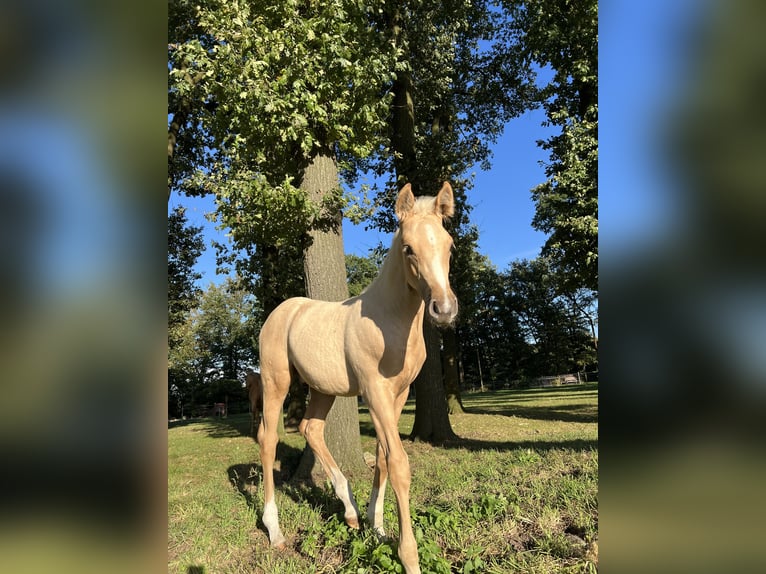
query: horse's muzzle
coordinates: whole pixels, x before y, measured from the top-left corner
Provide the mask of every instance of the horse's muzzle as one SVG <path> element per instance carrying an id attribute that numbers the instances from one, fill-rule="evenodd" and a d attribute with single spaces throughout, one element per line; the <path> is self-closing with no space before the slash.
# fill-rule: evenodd
<path id="1" fill-rule="evenodd" d="M 440 326 L 446 326 L 451 324 L 456 318 L 458 310 L 458 301 L 453 295 L 442 300 L 431 299 L 427 307 L 429 317 L 431 321 Z"/>

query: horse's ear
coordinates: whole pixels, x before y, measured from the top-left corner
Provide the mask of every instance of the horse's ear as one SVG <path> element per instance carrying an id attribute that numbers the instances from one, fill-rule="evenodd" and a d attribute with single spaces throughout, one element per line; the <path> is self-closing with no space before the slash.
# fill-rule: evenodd
<path id="1" fill-rule="evenodd" d="M 395 213 L 399 221 L 403 220 L 403 218 L 411 212 L 415 203 L 415 199 L 410 184 L 408 183 L 400 190 L 395 207 Z"/>
<path id="2" fill-rule="evenodd" d="M 435 207 L 435 213 L 445 219 L 450 218 L 454 213 L 454 198 L 453 191 L 450 184 L 445 181 L 441 189 L 436 196 Z"/>

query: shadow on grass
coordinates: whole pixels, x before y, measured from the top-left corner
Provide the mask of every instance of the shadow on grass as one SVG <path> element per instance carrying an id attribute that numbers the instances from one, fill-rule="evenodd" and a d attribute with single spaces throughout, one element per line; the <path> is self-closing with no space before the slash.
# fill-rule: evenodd
<path id="1" fill-rule="evenodd" d="M 593 405 L 585 404 L 583 405 L 562 405 L 533 407 L 516 405 L 508 405 L 507 408 L 500 409 L 492 408 L 486 409 L 471 407 L 465 409 L 466 414 L 489 414 L 505 416 L 514 416 L 522 418 L 540 420 L 552 420 L 564 422 L 591 423 L 598 422 L 598 415 L 597 408 Z"/>
<path id="2" fill-rule="evenodd" d="M 462 438 L 455 440 L 449 441 L 437 446 L 441 448 L 452 449 L 464 449 L 472 451 L 495 450 L 531 450 L 536 451 L 561 450 L 575 450 L 586 451 L 598 449 L 598 441 L 579 439 L 556 441 L 493 441 Z"/>
<path id="3" fill-rule="evenodd" d="M 579 399 L 579 395 L 597 393 L 599 388 L 599 382 L 592 382 L 554 387 L 550 387 L 519 389 L 505 389 L 493 391 L 463 393 L 462 398 L 470 402 L 489 402 L 494 403 L 500 401 L 517 400 L 515 401 L 550 399 L 555 399 L 571 397 Z"/>
<path id="4" fill-rule="evenodd" d="M 471 451 L 490 450 L 512 450 L 521 449 L 544 450 L 558 449 L 571 450 L 598 450 L 598 440 L 591 440 L 577 439 L 557 441 L 493 441 L 458 437 L 457 439 L 442 442 L 432 443 L 425 441 L 437 448 L 455 449 L 464 448 Z M 367 436 L 376 437 L 372 423 L 365 423 L 363 420 L 360 424 L 360 433 Z M 400 437 L 403 442 L 413 442 L 410 436 L 400 433 Z"/>
<path id="5" fill-rule="evenodd" d="M 259 488 L 263 473 L 260 460 L 257 456 L 253 462 L 232 465 L 226 470 L 230 482 L 246 500 L 249 506 L 255 508 L 254 492 Z M 279 487 L 287 483 L 297 467 L 302 455 L 303 451 L 280 441 L 277 445 L 276 459 L 279 467 L 275 466 L 274 473 L 275 484 Z"/>
<path id="6" fill-rule="evenodd" d="M 251 426 L 251 419 L 249 413 L 243 413 L 221 418 L 217 417 L 207 417 L 173 421 L 169 421 L 168 425 L 168 429 L 182 427 L 192 424 L 202 425 L 202 430 L 208 434 L 211 438 L 235 438 L 241 436 L 247 436 L 256 439 L 250 434 Z"/>
<path id="7" fill-rule="evenodd" d="M 168 421 L 168 429 L 175 428 L 183 427 L 203 421 L 207 419 L 199 418 L 189 418 L 187 419 L 177 419 Z"/>
<path id="8" fill-rule="evenodd" d="M 585 398 L 597 400 L 598 383 L 586 383 L 569 387 L 560 387 L 537 389 L 496 391 L 492 393 L 484 393 L 480 395 L 467 395 L 464 400 L 466 414 L 488 414 L 539 420 L 585 423 L 594 423 L 598 421 L 598 404 L 566 404 L 567 399 L 581 400 Z M 552 403 L 532 406 L 524 403 L 550 401 Z"/>
<path id="9" fill-rule="evenodd" d="M 275 467 L 274 471 L 275 489 L 289 496 L 294 502 L 314 508 L 325 522 L 333 516 L 342 517 L 344 512 L 343 504 L 331 489 L 323 484 L 316 484 L 309 478 L 298 478 L 294 476 L 303 454 L 303 450 L 289 446 L 280 441 L 277 447 L 276 459 L 279 464 L 279 468 Z M 251 463 L 237 464 L 230 466 L 227 470 L 228 479 L 245 500 L 247 505 L 254 510 L 259 517 L 258 526 L 268 537 L 268 532 L 260 517 L 262 510 L 262 503 L 257 497 L 263 476 L 260 460 Z"/>
<path id="10" fill-rule="evenodd" d="M 334 516 L 338 517 L 342 522 L 345 509 L 343 504 L 331 488 L 315 484 L 309 479 L 294 479 L 281 485 L 280 490 L 289 496 L 295 503 L 309 506 L 318 512 L 323 521 L 327 521 Z"/>
<path id="11" fill-rule="evenodd" d="M 205 574 L 205 567 L 201 566 L 192 565 L 187 568 L 187 573 L 185 574 Z"/>

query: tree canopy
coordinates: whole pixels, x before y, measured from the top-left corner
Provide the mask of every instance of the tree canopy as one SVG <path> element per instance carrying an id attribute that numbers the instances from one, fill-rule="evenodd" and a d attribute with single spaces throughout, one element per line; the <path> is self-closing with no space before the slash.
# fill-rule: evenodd
<path id="1" fill-rule="evenodd" d="M 217 245 L 219 268 L 235 270 L 240 286 L 259 302 L 252 310 L 258 324 L 283 298 L 306 293 L 304 258 L 318 233 L 336 233 L 344 209 L 382 230 L 394 230 L 393 201 L 400 185 L 410 180 L 417 193 L 433 193 L 445 179 L 453 184 L 458 207 L 450 229 L 456 243 L 451 279 L 462 306 L 456 341 L 445 341 L 444 349 L 458 354 L 452 365 L 467 379 L 474 377 L 474 355 L 492 366 L 484 374 L 508 381 L 562 369 L 569 371 L 593 362 L 598 251 L 597 164 L 597 5 L 594 0 L 578 3 L 560 0 L 357 2 L 351 0 L 270 2 L 265 0 L 174 0 L 169 6 L 168 188 L 188 195 L 215 194 L 217 220 L 230 243 Z M 492 145 L 513 118 L 538 105 L 546 112 L 546 125 L 556 132 L 538 145 L 549 153 L 544 182 L 530 190 L 537 209 L 531 224 L 548 235 L 541 258 L 514 264 L 501 273 L 478 250 L 478 230 L 470 223 L 471 168 L 490 168 Z M 346 258 L 351 294 L 356 294 L 375 271 L 369 258 Z M 336 178 L 320 190 L 310 190 L 308 170 L 322 159 L 348 183 L 345 193 Z M 349 203 L 352 190 L 363 174 L 374 179 L 369 193 L 372 209 Z M 187 303 L 182 318 L 194 305 Z"/>
<path id="2" fill-rule="evenodd" d="M 551 80 L 538 87 L 538 98 L 546 112 L 546 126 L 559 128 L 560 132 L 537 144 L 549 152 L 549 162 L 545 165 L 546 180 L 531 191 L 537 209 L 532 223 L 535 228 L 549 235 L 542 251 L 561 275 L 561 282 L 570 290 L 585 288 L 596 291 L 598 286 L 598 3 L 594 0 L 575 2 L 566 0 L 506 0 L 503 4 L 508 16 L 508 26 L 504 33 L 506 41 L 497 45 L 497 58 L 523 64 L 533 73 L 536 69 L 552 72 Z"/>
<path id="3" fill-rule="evenodd" d="M 201 293 L 198 304 L 189 314 L 177 330 L 177 343 L 169 351 L 169 407 L 179 414 L 183 406 L 188 403 L 223 402 L 226 392 L 239 396 L 242 392 L 245 368 L 257 363 L 257 341 L 255 319 L 258 315 L 255 311 L 256 302 L 251 295 L 239 288 L 235 280 L 229 280 L 221 285 L 211 284 Z"/>
<path id="4" fill-rule="evenodd" d="M 178 206 L 168 217 L 168 318 L 169 340 L 172 346 L 173 332 L 176 327 L 183 323 L 191 309 L 195 307 L 201 291 L 194 283 L 201 278 L 201 274 L 194 270 L 194 265 L 204 249 L 204 242 L 202 238 L 202 228 L 188 225 L 184 207 Z"/>

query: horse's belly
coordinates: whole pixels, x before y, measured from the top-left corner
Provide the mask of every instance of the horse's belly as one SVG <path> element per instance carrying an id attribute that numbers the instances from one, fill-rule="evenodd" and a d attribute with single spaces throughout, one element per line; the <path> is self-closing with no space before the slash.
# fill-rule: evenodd
<path id="1" fill-rule="evenodd" d="M 355 380 L 350 380 L 344 363 L 330 363 L 326 360 L 326 356 L 304 354 L 294 361 L 294 365 L 301 379 L 312 388 L 329 395 L 338 396 L 355 396 L 359 394 L 358 385 Z"/>
<path id="2" fill-rule="evenodd" d="M 343 327 L 340 321 L 317 317 L 312 320 L 308 317 L 295 322 L 288 337 L 288 346 L 290 361 L 303 381 L 320 392 L 336 396 L 355 396 L 359 394 L 358 383 L 350 378 L 346 364 L 343 340 Z"/>

